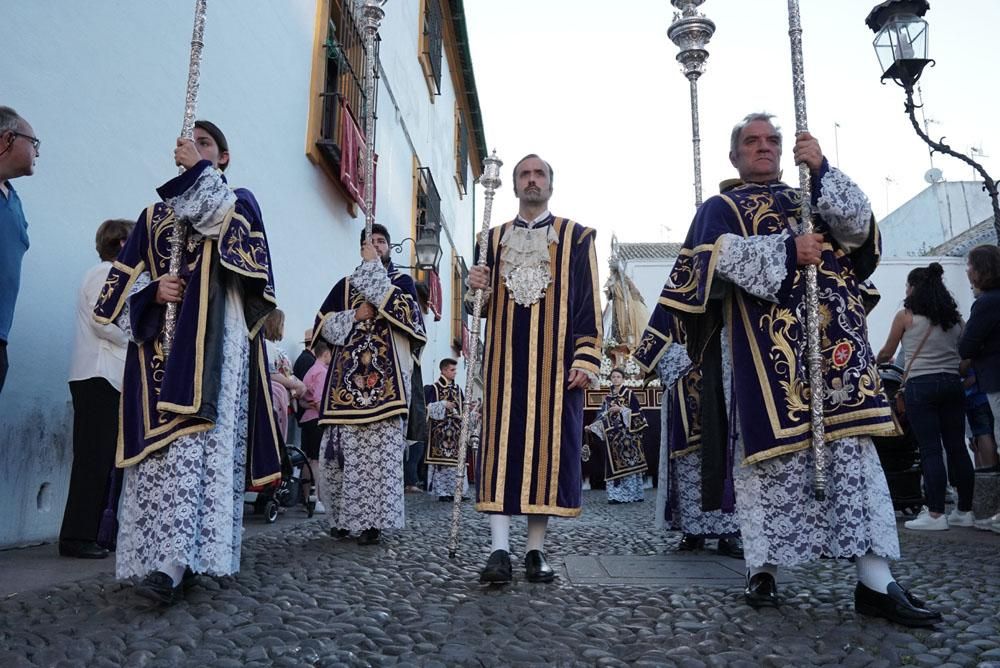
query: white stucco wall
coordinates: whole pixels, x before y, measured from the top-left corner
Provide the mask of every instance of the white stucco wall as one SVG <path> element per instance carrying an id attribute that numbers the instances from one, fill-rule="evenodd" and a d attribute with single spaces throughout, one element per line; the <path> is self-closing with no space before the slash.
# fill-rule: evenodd
<path id="1" fill-rule="evenodd" d="M 882 236 L 882 252 L 885 257 L 918 256 L 971 228 L 992 215 L 991 203 L 980 182 L 940 182 L 931 185 L 887 216 L 879 223 Z"/>
<path id="2" fill-rule="evenodd" d="M 92 241 L 98 224 L 109 217 L 135 218 L 155 197 L 154 187 L 176 174 L 171 151 L 182 120 L 193 3 L 111 1 L 81 4 L 44 1 L 4 3 L 4 67 L 0 69 L 0 103 L 14 106 L 32 125 L 43 142 L 35 176 L 16 180 L 30 226 L 31 248 L 26 256 L 9 349 L 11 368 L 0 402 L 0 485 L 8 510 L 0 515 L 0 547 L 54 539 L 61 521 L 71 457 L 71 413 L 67 383 L 73 311 L 80 275 L 97 260 Z M 286 348 L 293 359 L 300 349 L 298 342 L 333 283 L 355 266 L 362 219 L 349 216 L 344 198 L 305 154 L 316 2 L 248 3 L 235 0 L 209 2 L 198 114 L 221 125 L 231 145 L 230 183 L 252 189 L 260 202 L 270 242 L 279 305 L 286 313 Z M 418 2 L 399 2 L 389 6 L 381 34 L 384 80 L 393 90 L 396 105 L 383 87 L 379 96 L 377 213 L 397 240 L 410 235 L 413 191 L 413 155 L 432 169 L 442 200 L 442 213 L 460 254 L 470 259 L 474 197 L 458 200 L 453 178 L 454 92 L 445 58 L 442 95 L 431 105 L 417 58 Z M 450 353 L 450 250 L 442 234 L 445 319 L 429 326 L 430 342 L 424 354 L 425 369 Z"/>
<path id="3" fill-rule="evenodd" d="M 944 270 L 943 282 L 953 296 L 963 317 L 968 318 L 973 299 L 970 286 L 965 272 L 966 264 L 964 258 L 946 257 L 906 257 L 904 258 L 883 258 L 871 278 L 881 294 L 881 301 L 868 316 L 869 338 L 876 353 L 885 342 L 894 316 L 901 309 L 905 294 L 906 279 L 910 271 L 919 267 L 926 267 L 932 262 L 939 262 Z"/>

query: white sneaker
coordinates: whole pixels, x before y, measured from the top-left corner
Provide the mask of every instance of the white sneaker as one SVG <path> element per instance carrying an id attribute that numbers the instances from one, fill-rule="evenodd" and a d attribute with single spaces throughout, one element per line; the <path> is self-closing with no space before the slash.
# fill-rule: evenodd
<path id="1" fill-rule="evenodd" d="M 949 529 L 948 518 L 943 514 L 935 518 L 931 516 L 928 509 L 924 507 L 916 519 L 904 522 L 904 527 L 911 530 L 940 531 Z"/>
<path id="2" fill-rule="evenodd" d="M 947 521 L 949 526 L 962 527 L 966 527 L 970 528 L 974 526 L 975 520 L 972 510 L 963 512 L 955 508 L 947 516 Z"/>
<path id="3" fill-rule="evenodd" d="M 993 524 L 1000 524 L 1000 512 L 994 516 L 973 521 L 976 529 L 987 531 L 991 531 Z"/>

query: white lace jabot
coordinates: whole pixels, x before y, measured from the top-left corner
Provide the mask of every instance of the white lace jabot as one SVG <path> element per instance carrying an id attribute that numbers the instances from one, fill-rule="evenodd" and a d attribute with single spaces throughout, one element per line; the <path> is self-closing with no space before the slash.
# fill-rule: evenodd
<path id="1" fill-rule="evenodd" d="M 552 280 L 550 265 L 549 245 L 558 242 L 558 237 L 552 225 L 532 229 L 510 225 L 504 232 L 500 242 L 503 249 L 500 261 L 500 271 L 506 285 L 518 305 L 530 306 L 538 302 L 544 295 Z"/>

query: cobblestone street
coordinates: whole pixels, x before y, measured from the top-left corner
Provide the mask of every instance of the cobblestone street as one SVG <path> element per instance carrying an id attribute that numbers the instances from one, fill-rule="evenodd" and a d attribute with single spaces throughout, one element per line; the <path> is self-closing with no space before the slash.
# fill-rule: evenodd
<path id="1" fill-rule="evenodd" d="M 658 666 L 1000 666 L 1000 535 L 958 528 L 932 535 L 901 531 L 904 560 L 893 568 L 898 579 L 944 613 L 944 623 L 934 630 L 912 630 L 857 616 L 853 611 L 854 566 L 830 560 L 780 573 L 778 585 L 786 603 L 779 609 L 752 610 L 742 602 L 742 563 L 707 552 L 680 556 L 672 551 L 680 535 L 656 531 L 652 526 L 654 490 L 647 490 L 645 504 L 607 505 L 603 492 L 585 492 L 584 516 L 576 520 L 552 520 L 546 552 L 561 576 L 552 584 L 528 584 L 522 577 L 523 519 L 511 528 L 515 584 L 501 589 L 481 588 L 476 576 L 489 551 L 488 524 L 465 503 L 462 545 L 456 560 L 448 560 L 446 546 L 450 506 L 425 495 L 407 495 L 407 529 L 387 535 L 381 546 L 359 547 L 353 540 L 330 538 L 322 516 L 309 520 L 297 509 L 288 510 L 270 527 L 258 516 L 247 516 L 242 571 L 237 577 L 216 580 L 202 576 L 183 601 L 168 609 L 152 608 L 112 577 L 112 560 L 85 563 L 54 557 L 54 546 L 0 552 L 4 601 L 0 602 L 0 666 L 99 666 L 182 665 L 215 666 L 545 665 Z M 30 571 L 45 567 L 55 585 L 28 586 Z"/>

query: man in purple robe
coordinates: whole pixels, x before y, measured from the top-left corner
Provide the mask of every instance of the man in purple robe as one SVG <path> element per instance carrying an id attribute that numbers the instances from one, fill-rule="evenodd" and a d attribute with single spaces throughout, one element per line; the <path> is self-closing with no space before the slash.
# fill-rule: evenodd
<path id="1" fill-rule="evenodd" d="M 544 540 L 549 516 L 576 517 L 581 511 L 581 463 L 584 387 L 597 387 L 602 345 L 601 312 L 593 229 L 549 213 L 553 173 L 550 165 L 532 153 L 518 162 L 513 171 L 514 192 L 520 201 L 518 217 L 489 231 L 486 265 L 471 268 L 468 283 L 470 288 L 487 290 L 489 300 L 485 308 L 483 434 L 477 462 L 477 510 L 490 514 L 492 551 L 479 579 L 486 584 L 505 584 L 512 581 L 509 538 L 511 515 L 528 515 L 525 569 L 529 582 L 550 582 L 555 574 L 544 558 Z"/>
<path id="2" fill-rule="evenodd" d="M 123 386 L 117 465 L 126 469 L 116 559 L 117 577 L 146 576 L 135 590 L 142 596 L 168 605 L 181 596 L 182 582 L 195 573 L 226 575 L 239 571 L 245 481 L 259 486 L 280 479 L 278 438 L 271 406 L 266 356 L 260 331 L 266 315 L 276 307 L 269 251 L 259 206 L 250 190 L 229 188 L 222 171 L 229 165 L 228 141 L 218 127 L 206 121 L 196 121 L 193 140 L 178 138 L 174 161 L 187 170 L 156 190 L 163 200 L 145 209 L 112 267 L 94 310 L 98 323 L 116 322 L 129 337 Z M 177 224 L 187 227 L 180 276 L 169 275 L 170 239 Z M 166 303 L 179 303 L 173 345 L 168 357 L 163 348 Z"/>
<path id="3" fill-rule="evenodd" d="M 941 619 L 893 580 L 888 560 L 899 558 L 898 536 L 888 488 L 871 437 L 894 431 L 867 334 L 866 313 L 861 286 L 877 265 L 881 242 L 867 197 L 846 175 L 828 164 L 815 138 L 805 132 L 795 138 L 795 162 L 806 164 L 811 172 L 815 233 L 801 234 L 801 192 L 780 182 L 781 133 L 765 113 L 747 115 L 732 131 L 730 158 L 741 179 L 701 205 L 660 301 L 685 327 L 688 353 L 702 370 L 702 425 L 721 425 L 723 438 L 702 439 L 710 481 L 726 479 L 727 448 L 732 444 L 737 455 L 733 475 L 748 574 L 745 598 L 753 607 L 778 605 L 775 577 L 778 565 L 794 565 L 825 557 L 854 559 L 857 565 L 856 611 L 911 626 L 930 626 Z M 805 266 L 818 267 L 821 357 L 823 365 L 827 494 L 824 500 L 814 498 L 806 335 Z M 703 488 L 705 509 L 721 505 L 721 485 Z"/>
<path id="4" fill-rule="evenodd" d="M 345 537 L 352 532 L 359 532 L 358 544 L 369 545 L 380 543 L 382 529 L 404 527 L 403 454 L 406 444 L 406 426 L 414 365 L 427 338 L 413 278 L 399 271 L 390 260 L 390 236 L 385 226 L 374 224 L 370 243 L 361 232 L 361 265 L 335 285 L 321 307 L 313 328 L 314 341 L 323 338 L 334 349 L 320 407 L 319 424 L 324 430 L 320 446 L 321 468 L 325 483 L 321 486 L 332 535 Z"/>

